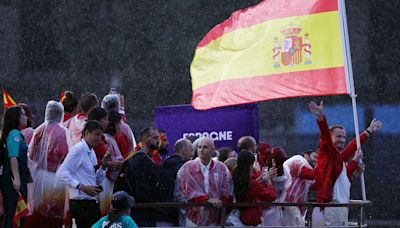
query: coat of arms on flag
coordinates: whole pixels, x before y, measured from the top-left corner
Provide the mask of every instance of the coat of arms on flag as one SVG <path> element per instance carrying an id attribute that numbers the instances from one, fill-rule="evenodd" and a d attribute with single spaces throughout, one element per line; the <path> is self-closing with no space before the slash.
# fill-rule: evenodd
<path id="1" fill-rule="evenodd" d="M 338 0 L 271 0 L 262 1 L 258 4 L 245 9 L 234 12 L 231 17 L 214 27 L 200 42 L 196 48 L 190 70 L 192 82 L 192 105 L 197 109 L 207 109 L 225 106 L 249 103 L 259 101 L 294 97 L 348 94 L 350 90 L 347 64 L 348 60 L 343 29 L 343 12 L 342 2 Z"/>
<path id="2" fill-rule="evenodd" d="M 278 37 L 274 37 L 274 44 L 273 53 L 274 67 L 279 68 L 281 63 L 285 66 L 292 66 L 297 65 L 302 63 L 303 59 L 303 52 L 304 50 L 305 59 L 304 64 L 306 65 L 311 64 L 311 45 L 309 39 L 309 34 L 307 33 L 304 34 L 304 43 L 300 33 L 302 32 L 302 25 L 295 25 L 291 23 L 280 30 L 280 33 L 284 36 L 281 39 L 281 43 Z"/>

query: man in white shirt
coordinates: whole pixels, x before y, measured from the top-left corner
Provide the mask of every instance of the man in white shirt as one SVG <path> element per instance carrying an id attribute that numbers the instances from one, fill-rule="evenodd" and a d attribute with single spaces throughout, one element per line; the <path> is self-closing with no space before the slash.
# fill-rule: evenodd
<path id="1" fill-rule="evenodd" d="M 103 133 L 103 129 L 98 121 L 88 121 L 85 125 L 83 131 L 83 137 L 80 142 L 76 144 L 71 148 L 62 164 L 57 172 L 57 178 L 69 187 L 70 210 L 72 216 L 75 220 L 78 227 L 91 227 L 101 216 L 98 201 L 98 195 L 102 190 L 101 184 L 105 176 L 105 169 L 110 156 L 109 152 L 106 153 L 103 158 L 103 166 L 99 169 L 95 153 L 92 148 L 96 146 L 100 141 Z"/>

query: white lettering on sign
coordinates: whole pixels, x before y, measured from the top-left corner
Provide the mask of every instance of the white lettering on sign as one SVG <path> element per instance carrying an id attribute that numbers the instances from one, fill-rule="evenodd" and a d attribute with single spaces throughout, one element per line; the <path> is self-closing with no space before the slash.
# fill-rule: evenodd
<path id="1" fill-rule="evenodd" d="M 209 137 L 213 139 L 215 141 L 229 141 L 233 140 L 233 132 L 231 131 L 215 131 L 211 132 L 197 132 L 183 133 L 183 138 L 186 138 L 190 136 L 205 137 Z"/>

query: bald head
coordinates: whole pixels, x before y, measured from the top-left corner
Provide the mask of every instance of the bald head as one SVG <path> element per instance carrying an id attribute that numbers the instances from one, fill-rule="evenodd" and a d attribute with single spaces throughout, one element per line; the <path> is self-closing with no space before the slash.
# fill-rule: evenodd
<path id="1" fill-rule="evenodd" d="M 257 148 L 256 141 L 252 136 L 242 136 L 238 141 L 237 148 L 238 146 L 238 151 L 246 150 L 252 152 L 252 153 L 256 153 Z"/>
<path id="2" fill-rule="evenodd" d="M 204 137 L 199 140 L 197 154 L 198 152 L 198 156 L 204 165 L 208 165 L 209 161 L 210 162 L 212 155 L 212 154 L 215 150 L 214 140 L 208 137 Z"/>

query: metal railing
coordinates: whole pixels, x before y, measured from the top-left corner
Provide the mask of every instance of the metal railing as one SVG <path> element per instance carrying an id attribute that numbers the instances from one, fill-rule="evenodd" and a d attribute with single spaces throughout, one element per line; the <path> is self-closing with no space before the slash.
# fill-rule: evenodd
<path id="1" fill-rule="evenodd" d="M 275 207 L 294 206 L 307 208 L 307 214 L 306 227 L 312 227 L 312 217 L 313 209 L 317 207 L 340 207 L 355 208 L 359 208 L 359 213 L 358 220 L 355 225 L 350 225 L 345 227 L 367 227 L 367 225 L 364 221 L 365 208 L 372 206 L 372 201 L 350 200 L 350 203 L 318 203 L 314 202 L 296 203 L 292 203 L 284 202 L 286 203 L 266 202 L 248 202 L 226 203 L 222 203 L 221 212 L 221 223 L 220 227 L 226 227 L 225 223 L 227 218 L 226 212 L 228 208 L 256 207 Z M 207 203 L 196 203 L 188 202 L 186 203 L 174 202 L 172 203 L 137 203 L 133 206 L 136 208 L 177 208 L 200 207 L 213 207 Z M 337 227 L 344 227 L 342 226 L 334 226 Z"/>

